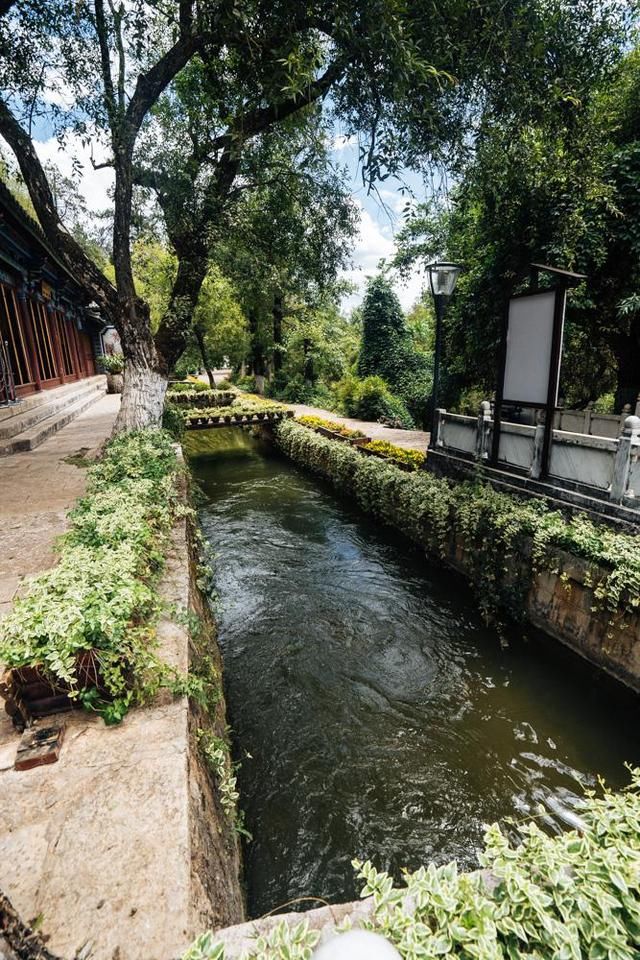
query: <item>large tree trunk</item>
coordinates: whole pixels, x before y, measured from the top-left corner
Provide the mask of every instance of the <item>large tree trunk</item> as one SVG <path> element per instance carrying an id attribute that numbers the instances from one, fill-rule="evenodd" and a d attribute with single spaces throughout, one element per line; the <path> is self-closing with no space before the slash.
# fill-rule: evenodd
<path id="1" fill-rule="evenodd" d="M 120 409 L 114 427 L 114 433 L 150 428 L 159 428 L 161 424 L 165 397 L 168 384 L 169 365 L 157 349 L 150 331 L 147 305 L 139 300 L 126 304 L 121 319 L 120 330 L 125 361 L 123 390 Z"/>
<path id="2" fill-rule="evenodd" d="M 155 338 L 151 336 L 147 305 L 138 299 L 124 304 L 121 326 L 121 337 L 125 360 L 124 383 L 121 406 L 114 428 L 114 433 L 147 428 L 160 428 L 169 374 L 185 347 L 195 308 L 206 272 L 206 263 L 184 260 L 180 262 L 170 301 Z"/>
<path id="3" fill-rule="evenodd" d="M 114 428 L 114 433 L 150 428 L 159 428 L 161 424 L 168 381 L 167 375 L 136 359 L 125 358 L 124 383 L 120 409 Z"/>
<path id="4" fill-rule="evenodd" d="M 281 371 L 283 359 L 282 355 L 283 335 L 283 329 L 284 307 L 282 295 L 278 292 L 274 297 L 273 308 L 272 312 L 273 316 L 273 341 L 274 345 L 273 354 L 273 370 L 276 375 Z"/>
<path id="5" fill-rule="evenodd" d="M 207 375 L 211 389 L 215 389 L 215 380 L 211 366 L 211 365 L 203 333 L 200 327 L 196 324 L 194 327 L 194 334 L 202 360 L 203 366 Z"/>

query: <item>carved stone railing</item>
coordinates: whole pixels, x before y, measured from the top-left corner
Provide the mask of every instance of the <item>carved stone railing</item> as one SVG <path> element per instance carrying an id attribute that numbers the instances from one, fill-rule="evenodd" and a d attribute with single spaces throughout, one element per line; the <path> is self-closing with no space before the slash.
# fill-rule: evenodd
<path id="1" fill-rule="evenodd" d="M 627 414 L 616 437 L 599 436 L 559 429 L 553 429 L 546 482 L 640 510 L 640 417 Z M 439 409 L 435 450 L 467 460 L 488 464 L 493 440 L 493 422 L 489 403 L 484 401 L 477 417 L 454 414 Z M 496 468 L 535 480 L 540 479 L 544 436 L 544 424 L 533 425 L 502 422 Z"/>

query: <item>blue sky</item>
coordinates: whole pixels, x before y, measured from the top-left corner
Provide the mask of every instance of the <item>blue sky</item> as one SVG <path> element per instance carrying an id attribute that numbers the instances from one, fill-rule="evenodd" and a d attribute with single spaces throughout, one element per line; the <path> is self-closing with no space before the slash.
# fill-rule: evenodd
<path id="1" fill-rule="evenodd" d="M 381 258 L 390 259 L 395 251 L 394 235 L 403 226 L 403 212 L 410 195 L 402 192 L 403 185 L 409 188 L 417 202 L 424 198 L 424 188 L 421 177 L 406 170 L 401 181 L 390 178 L 377 186 L 377 191 L 369 191 L 363 185 L 358 163 L 358 144 L 338 136 L 335 141 L 334 158 L 337 164 L 347 167 L 348 183 L 353 199 L 360 211 L 360 229 L 353 253 L 353 268 L 345 272 L 345 277 L 357 286 L 357 292 L 343 300 L 343 308 L 349 310 L 361 302 L 367 277 L 374 274 Z M 404 283 L 398 280 L 394 286 L 404 309 L 408 310 L 420 295 L 424 280 L 422 271 L 416 269 Z"/>

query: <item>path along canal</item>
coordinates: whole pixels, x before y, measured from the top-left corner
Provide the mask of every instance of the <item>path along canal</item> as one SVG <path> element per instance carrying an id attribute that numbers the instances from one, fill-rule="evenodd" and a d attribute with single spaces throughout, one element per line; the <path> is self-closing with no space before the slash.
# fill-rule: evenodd
<path id="1" fill-rule="evenodd" d="M 215 579 L 228 704 L 246 826 L 254 837 L 244 850 L 250 916 L 256 917 L 295 897 L 314 895 L 336 902 L 357 897 L 350 860 L 357 855 L 398 874 L 401 868 L 454 859 L 472 869 L 485 824 L 506 817 L 536 815 L 553 830 L 572 825 L 581 792 L 601 774 L 614 786 L 628 782 L 623 762 L 640 762 L 636 699 L 599 676 L 543 636 L 511 629 L 506 650 L 480 619 L 472 593 L 462 578 L 424 559 L 419 550 L 372 521 L 264 445 L 237 429 L 190 434 L 186 450 L 207 499 L 200 511 L 204 534 L 215 551 Z"/>

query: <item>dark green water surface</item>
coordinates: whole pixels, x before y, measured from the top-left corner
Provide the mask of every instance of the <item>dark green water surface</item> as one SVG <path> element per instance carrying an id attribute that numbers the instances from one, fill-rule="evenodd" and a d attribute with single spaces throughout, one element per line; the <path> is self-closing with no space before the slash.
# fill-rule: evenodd
<path id="1" fill-rule="evenodd" d="M 357 855 L 397 874 L 401 867 L 456 858 L 462 866 L 474 867 L 484 824 L 509 816 L 524 817 L 544 806 L 544 820 L 553 830 L 572 825 L 582 789 L 602 773 L 614 786 L 627 782 L 624 761 L 640 762 L 636 700 L 539 635 L 523 640 L 520 629 L 512 632 L 507 650 L 481 621 L 471 592 L 463 580 L 424 558 L 419 551 L 333 495 L 331 491 L 237 429 L 191 434 L 187 446 L 193 470 L 207 497 L 200 514 L 205 536 L 213 546 L 227 699 L 246 823 L 254 838 L 244 851 L 250 915 L 257 916 L 292 898 L 313 894 L 336 902 L 357 896 L 350 860 Z"/>

